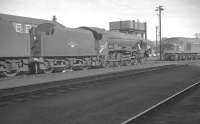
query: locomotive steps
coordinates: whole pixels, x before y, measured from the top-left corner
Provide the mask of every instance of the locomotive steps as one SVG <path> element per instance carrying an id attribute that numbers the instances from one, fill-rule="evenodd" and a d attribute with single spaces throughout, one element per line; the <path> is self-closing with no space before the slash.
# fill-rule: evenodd
<path id="1" fill-rule="evenodd" d="M 7 80 L 7 86 L 5 85 L 1 85 L 0 94 L 0 105 L 4 105 L 11 101 L 23 101 L 28 97 L 36 95 L 36 96 L 41 95 L 44 93 L 47 94 L 53 94 L 59 92 L 65 92 L 69 90 L 70 89 L 84 87 L 89 85 L 98 84 L 105 80 L 121 78 L 122 77 L 134 75 L 140 75 L 145 73 L 149 73 L 155 71 L 159 71 L 165 69 L 170 69 L 179 67 L 183 67 L 185 64 L 169 64 L 164 63 L 166 64 L 151 64 L 141 65 L 136 68 L 130 67 L 126 67 L 119 69 L 120 68 L 105 69 L 101 69 L 93 70 L 74 72 L 70 73 L 66 73 L 60 74 L 61 76 L 58 74 L 53 75 L 53 74 L 48 75 L 44 75 L 45 77 L 38 75 L 30 77 L 26 79 L 19 79 L 18 81 L 12 82 L 13 81 L 11 80 Z M 5 84 L 6 79 L 5 81 L 0 81 L 1 84 Z M 11 85 L 11 82 L 12 84 L 16 83 L 15 85 Z M 56 78 L 55 77 L 59 77 L 59 78 L 60 79 Z M 107 72 L 103 71 L 102 70 L 107 70 L 105 71 Z"/>

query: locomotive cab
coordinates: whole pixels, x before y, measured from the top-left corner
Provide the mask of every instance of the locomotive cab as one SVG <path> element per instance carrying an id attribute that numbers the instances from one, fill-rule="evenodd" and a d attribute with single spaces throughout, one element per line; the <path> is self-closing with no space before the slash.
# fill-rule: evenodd
<path id="1" fill-rule="evenodd" d="M 45 33 L 45 35 L 53 35 L 54 31 L 54 24 L 50 23 L 44 23 L 42 24 L 41 24 L 36 27 L 32 27 L 30 31 L 29 30 L 30 36 L 30 54 L 29 67 L 28 65 L 29 69 L 29 70 L 31 73 L 35 73 L 35 74 L 39 73 L 41 69 L 46 70 L 47 70 L 49 73 L 51 69 L 53 71 L 51 67 L 50 66 L 49 62 L 45 62 L 43 58 L 42 57 L 42 49 L 41 44 L 42 46 L 42 41 L 41 37 L 42 33 Z"/>

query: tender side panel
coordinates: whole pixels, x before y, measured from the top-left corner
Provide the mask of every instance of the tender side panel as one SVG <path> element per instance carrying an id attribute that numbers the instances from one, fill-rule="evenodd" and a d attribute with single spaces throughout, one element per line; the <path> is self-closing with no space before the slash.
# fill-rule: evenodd
<path id="1" fill-rule="evenodd" d="M 91 32 L 79 29 L 69 29 L 63 30 L 55 29 L 55 31 L 53 35 L 49 35 L 42 34 L 42 44 L 41 42 L 42 48 L 42 56 L 92 56 L 96 55 L 95 46 L 95 41 L 93 37 Z"/>

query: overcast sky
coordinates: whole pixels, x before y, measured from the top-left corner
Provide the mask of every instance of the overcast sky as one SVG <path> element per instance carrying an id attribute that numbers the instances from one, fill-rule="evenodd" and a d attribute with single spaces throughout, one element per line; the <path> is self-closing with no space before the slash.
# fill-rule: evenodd
<path id="1" fill-rule="evenodd" d="M 108 29 L 110 21 L 127 20 L 136 20 L 138 19 L 142 22 L 147 22 L 147 26 L 148 30 L 147 34 L 149 39 L 155 40 L 155 27 L 158 23 L 157 12 L 154 11 L 157 5 L 163 5 L 165 10 L 163 11 L 162 20 L 163 30 L 162 28 L 163 37 L 178 37 L 176 36 L 185 37 L 194 37 L 194 33 L 200 32 L 200 0 L 0 0 L 0 13 L 16 15 L 37 18 L 46 19 L 51 20 L 53 15 L 56 15 L 58 21 L 68 27 L 72 27 L 73 28 L 83 26 L 90 26 L 103 28 Z"/>

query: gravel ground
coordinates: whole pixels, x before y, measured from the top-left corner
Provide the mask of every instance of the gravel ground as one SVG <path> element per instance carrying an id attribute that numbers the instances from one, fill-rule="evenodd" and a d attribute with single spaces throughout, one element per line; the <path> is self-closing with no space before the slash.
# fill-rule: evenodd
<path id="1" fill-rule="evenodd" d="M 155 104 L 164 99 L 183 88 L 191 84 L 191 81 L 194 80 L 199 79 L 200 71 L 200 66 L 185 66 L 185 67 L 159 71 L 148 73 L 141 75 L 126 77 L 118 79 L 114 79 L 97 83 L 83 88 L 71 90 L 71 91 L 64 94 L 53 96 L 46 96 L 39 98 L 35 99 L 31 99 L 25 102 L 9 104 L 8 106 L 2 107 L 0 109 L 0 123 L 3 124 L 118 124 Z"/>
<path id="2" fill-rule="evenodd" d="M 144 124 L 200 124 L 200 89 L 199 87 L 196 91 L 188 96 L 187 96 L 180 100 L 175 104 L 171 104 L 158 112 L 159 113 L 156 113 L 151 116 L 150 116 L 143 121 L 139 123 Z"/>
<path id="3" fill-rule="evenodd" d="M 0 79 L 0 90 L 2 89 L 6 89 L 16 87 L 25 86 L 30 85 L 43 83 L 47 83 L 51 81 L 55 81 L 62 80 L 71 79 L 81 77 L 96 75 L 107 73 L 112 73 L 112 72 L 128 70 L 133 70 L 147 68 L 155 67 L 160 66 L 174 64 L 177 62 L 153 62 L 149 61 L 148 63 L 140 65 L 130 66 L 126 66 L 111 68 L 93 69 L 81 71 L 70 71 L 63 73 L 55 73 L 47 74 L 29 75 L 23 75 L 11 78 L 6 78 Z"/>

